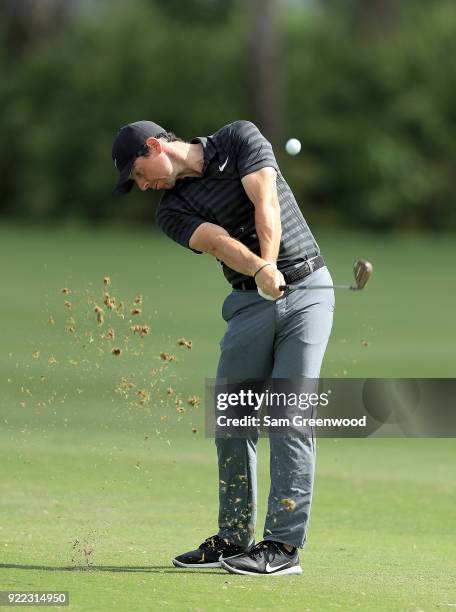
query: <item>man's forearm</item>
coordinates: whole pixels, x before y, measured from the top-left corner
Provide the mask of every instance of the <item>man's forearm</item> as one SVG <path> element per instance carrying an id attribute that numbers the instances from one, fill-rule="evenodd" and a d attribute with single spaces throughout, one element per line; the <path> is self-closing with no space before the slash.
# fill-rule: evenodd
<path id="1" fill-rule="evenodd" d="M 227 235 L 219 235 L 212 250 L 212 254 L 218 259 L 224 263 L 229 267 L 241 273 L 252 277 L 258 269 L 265 263 L 265 260 L 254 253 L 247 247 L 237 240 Z"/>
<path id="2" fill-rule="evenodd" d="M 260 250 L 262 258 L 269 261 L 276 261 L 279 253 L 281 237 L 281 214 L 277 191 L 277 173 L 275 169 L 271 167 L 266 167 L 249 174 L 242 178 L 242 183 L 247 194 L 255 209 L 255 226 L 260 245 Z"/>
<path id="3" fill-rule="evenodd" d="M 281 226 L 280 207 L 276 201 L 273 205 L 269 202 L 258 202 L 255 207 L 255 226 L 260 245 L 261 253 L 261 257 L 258 256 L 240 242 L 226 235 L 219 236 L 213 253 L 217 258 L 231 268 L 243 274 L 253 276 L 258 269 L 266 262 L 276 262 L 280 247 L 281 231 Z"/>
<path id="4" fill-rule="evenodd" d="M 262 258 L 267 261 L 276 261 L 278 256 L 280 246 L 281 234 L 281 224 L 280 207 L 277 201 L 262 201 L 255 204 L 255 223 L 257 235 L 259 239 Z"/>

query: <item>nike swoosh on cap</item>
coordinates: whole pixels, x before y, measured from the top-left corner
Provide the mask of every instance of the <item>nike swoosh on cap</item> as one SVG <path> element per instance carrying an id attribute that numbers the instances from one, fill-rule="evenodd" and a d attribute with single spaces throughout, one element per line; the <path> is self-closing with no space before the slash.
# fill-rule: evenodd
<path id="1" fill-rule="evenodd" d="M 219 165 L 219 169 L 222 173 L 225 168 L 227 164 L 229 157 L 230 156 L 228 156 L 225 161 L 222 165 Z"/>

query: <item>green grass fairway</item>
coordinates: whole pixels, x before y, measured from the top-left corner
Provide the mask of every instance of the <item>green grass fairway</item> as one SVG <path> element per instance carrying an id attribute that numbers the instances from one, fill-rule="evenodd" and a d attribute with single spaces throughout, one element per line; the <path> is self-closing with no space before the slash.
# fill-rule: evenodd
<path id="1" fill-rule="evenodd" d="M 456 609 L 456 445 L 453 439 L 321 439 L 318 444 L 317 478 L 308 543 L 301 556 L 304 573 L 301 577 L 249 578 L 229 575 L 222 570 L 180 571 L 169 560 L 216 532 L 217 474 L 214 443 L 203 435 L 203 406 L 189 406 L 189 396 L 203 397 L 205 378 L 213 377 L 224 324 L 219 313 L 227 288 L 215 261 L 208 256 L 196 256 L 151 231 L 63 229 L 43 230 L 4 226 L 0 230 L 2 272 L 0 386 L 0 590 L 69 590 L 73 611 L 147 611 L 276 610 L 299 611 L 442 611 Z M 341 232 L 316 232 L 335 281 L 350 281 L 352 260 L 361 256 L 372 260 L 376 271 L 364 293 L 338 292 L 334 330 L 322 373 L 326 377 L 454 377 L 456 364 L 454 306 L 456 299 L 454 238 L 388 238 Z M 259 441 L 259 519 L 257 537 L 261 538 L 268 482 L 268 442 Z M 94 306 L 103 302 L 103 277 L 111 277 L 110 294 L 125 302 L 124 318 L 106 308 L 104 326 L 97 326 Z M 150 334 L 142 338 L 129 330 L 133 324 L 150 325 Z M 142 294 L 141 314 L 131 315 L 137 295 Z M 194 341 L 192 351 L 176 344 L 181 337 Z M 163 361 L 160 352 L 174 353 L 178 361 Z M 181 398 L 186 412 L 179 414 L 174 399 Z M 110 326 L 115 330 L 115 340 L 103 338 Z M 112 355 L 112 347 L 123 350 L 119 356 Z"/>

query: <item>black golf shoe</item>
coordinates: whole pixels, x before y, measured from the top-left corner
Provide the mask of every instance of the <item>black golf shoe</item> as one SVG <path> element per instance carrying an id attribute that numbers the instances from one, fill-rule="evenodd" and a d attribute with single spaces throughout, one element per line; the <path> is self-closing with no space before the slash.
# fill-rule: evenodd
<path id="1" fill-rule="evenodd" d="M 263 540 L 247 552 L 241 555 L 231 559 L 223 559 L 221 562 L 221 567 L 231 573 L 256 576 L 289 575 L 302 573 L 297 548 L 289 554 L 280 543 L 273 541 Z"/>
<path id="2" fill-rule="evenodd" d="M 174 558 L 172 562 L 176 567 L 189 568 L 198 568 L 202 567 L 217 568 L 221 567 L 221 560 L 232 558 L 245 552 L 245 548 L 240 547 L 229 543 L 217 535 L 208 538 L 195 550 L 185 553 Z"/>

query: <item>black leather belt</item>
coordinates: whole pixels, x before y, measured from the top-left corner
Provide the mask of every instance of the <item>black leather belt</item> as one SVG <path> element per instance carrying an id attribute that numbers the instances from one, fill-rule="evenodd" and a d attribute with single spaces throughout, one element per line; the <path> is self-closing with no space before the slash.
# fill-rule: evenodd
<path id="1" fill-rule="evenodd" d="M 319 255 L 315 257 L 305 261 L 293 268 L 283 272 L 286 284 L 294 283 L 305 278 L 320 268 L 326 265 L 323 256 Z M 252 290 L 257 289 L 257 284 L 253 278 L 248 278 L 247 280 L 234 284 L 232 287 L 237 290 Z"/>

